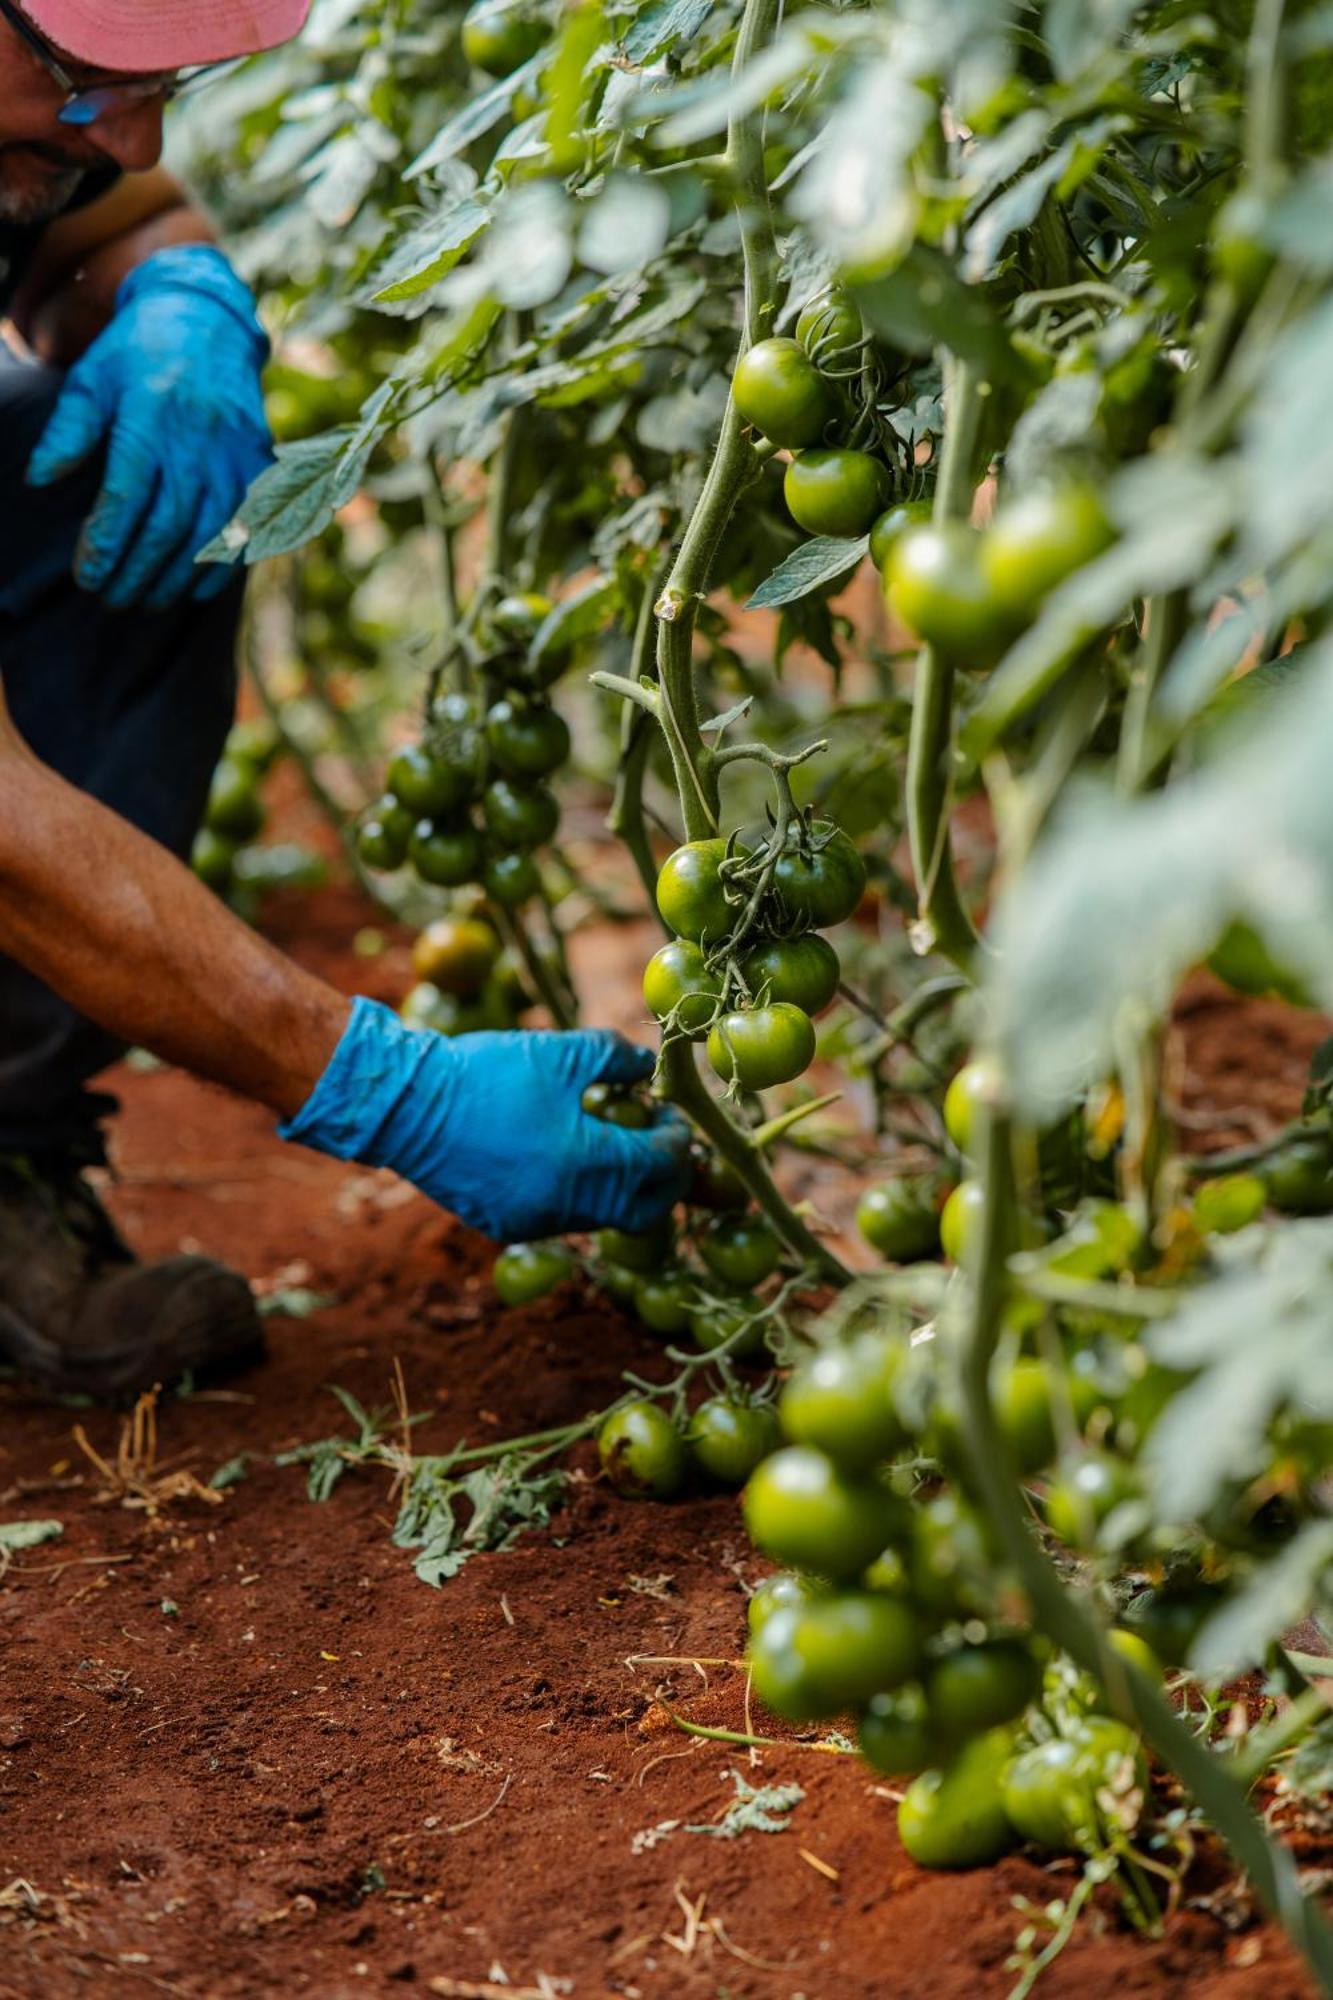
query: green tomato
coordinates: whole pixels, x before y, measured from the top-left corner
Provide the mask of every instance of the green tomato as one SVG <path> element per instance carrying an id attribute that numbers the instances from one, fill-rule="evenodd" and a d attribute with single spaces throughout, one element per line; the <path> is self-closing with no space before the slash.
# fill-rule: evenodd
<path id="1" fill-rule="evenodd" d="M 365 865 L 388 872 L 400 867 L 406 859 L 408 848 L 415 821 L 411 812 L 390 793 L 380 798 L 369 810 L 359 829 L 357 839 L 358 852 Z"/>
<path id="2" fill-rule="evenodd" d="M 554 608 L 553 601 L 545 594 L 534 592 L 519 592 L 505 595 L 491 609 L 487 621 L 492 637 L 499 641 L 506 641 L 526 650 L 537 631 Z"/>
<path id="3" fill-rule="evenodd" d="M 815 1054 L 815 1033 L 809 1017 L 789 1002 L 724 1013 L 709 1031 L 706 1045 L 709 1062 L 717 1075 L 729 1083 L 735 1081 L 743 1092 L 757 1092 L 795 1079 L 807 1069 Z"/>
<path id="4" fill-rule="evenodd" d="M 528 0 L 475 0 L 463 16 L 461 35 L 463 52 L 469 63 L 488 74 L 498 78 L 507 76 L 531 58 L 546 42 L 549 30 Z"/>
<path id="5" fill-rule="evenodd" d="M 773 1455 L 761 1464 L 746 1487 L 743 1506 L 747 1528 L 755 1544 L 777 1561 L 837 1578 L 854 1577 L 867 1567 L 890 1541 L 900 1516 L 891 1493 L 875 1481 L 849 1478 L 826 1455 L 807 1446 L 792 1446 Z"/>
<path id="6" fill-rule="evenodd" d="M 673 1241 L 673 1231 L 669 1221 L 665 1220 L 646 1232 L 630 1232 L 607 1227 L 597 1233 L 596 1242 L 598 1253 L 605 1262 L 640 1274 L 660 1269 L 670 1252 Z"/>
<path id="7" fill-rule="evenodd" d="M 620 1304 L 629 1307 L 634 1306 L 636 1289 L 641 1275 L 613 1262 L 602 1262 L 597 1269 L 596 1276 L 598 1284 L 605 1293 Z"/>
<path id="8" fill-rule="evenodd" d="M 824 1347 L 792 1374 L 782 1392 L 778 1408 L 784 1430 L 793 1443 L 818 1448 L 846 1474 L 861 1474 L 895 1455 L 909 1441 L 892 1403 L 893 1387 L 901 1369 L 905 1343 L 890 1335 L 868 1331 L 847 1344 Z"/>
<path id="9" fill-rule="evenodd" d="M 1276 997 L 1306 1008 L 1312 1004 L 1311 997 L 1298 978 L 1275 958 L 1258 930 L 1241 920 L 1233 920 L 1227 926 L 1206 962 L 1210 970 L 1234 991 L 1257 997 Z"/>
<path id="10" fill-rule="evenodd" d="M 1001 1083 L 996 1064 L 985 1059 L 973 1059 L 955 1073 L 946 1091 L 943 1106 L 943 1118 L 948 1137 L 963 1156 L 970 1155 L 977 1135 L 979 1108 L 996 1100 Z"/>
<path id="11" fill-rule="evenodd" d="M 787 465 L 783 488 L 787 509 L 798 526 L 811 535 L 855 538 L 867 533 L 887 503 L 891 488 L 890 476 L 881 461 L 865 452 L 845 448 L 803 450 Z"/>
<path id="12" fill-rule="evenodd" d="M 996 1553 L 982 1517 L 951 1491 L 946 1491 L 913 1509 L 908 1564 L 912 1591 L 917 1602 L 940 1619 L 971 1616 L 986 1608 L 996 1569 Z"/>
<path id="13" fill-rule="evenodd" d="M 689 842 L 676 849 L 663 864 L 657 880 L 657 905 L 664 920 L 678 936 L 698 944 L 705 942 L 716 946 L 731 931 L 735 913 L 724 892 L 721 869 L 728 854 L 728 841 L 720 838 Z"/>
<path id="14" fill-rule="evenodd" d="M 1105 1454 L 1088 1453 L 1053 1481 L 1046 1492 L 1044 1507 L 1046 1520 L 1053 1533 L 1070 1548 L 1085 1549 L 1095 1545 L 1097 1530 L 1117 1506 L 1140 1496 L 1140 1485 L 1130 1465 Z"/>
<path id="15" fill-rule="evenodd" d="M 646 1272 L 638 1276 L 633 1290 L 633 1300 L 639 1319 L 655 1333 L 668 1338 L 684 1334 L 690 1330 L 692 1312 L 698 1300 L 698 1284 L 694 1275 L 683 1265 L 667 1265 L 660 1270 Z"/>
<path id="16" fill-rule="evenodd" d="M 696 1146 L 693 1150 L 694 1177 L 688 1196 L 689 1205 L 728 1212 L 748 1207 L 751 1194 L 736 1169 L 720 1155 L 707 1148 Z"/>
<path id="17" fill-rule="evenodd" d="M 776 1414 L 771 1405 L 750 1403 L 734 1396 L 716 1395 L 701 1403 L 694 1412 L 685 1435 L 696 1464 L 710 1479 L 733 1489 L 744 1485 L 759 1464 L 780 1446 L 781 1440 Z"/>
<path id="18" fill-rule="evenodd" d="M 981 534 L 961 521 L 912 526 L 900 535 L 890 549 L 886 570 L 886 588 L 889 607 L 918 638 L 961 663 L 982 666 L 990 663 L 1004 648 L 1012 632 L 1012 619 L 997 599 L 980 565 Z"/>
<path id="19" fill-rule="evenodd" d="M 1000 1639 L 958 1646 L 934 1662 L 925 1679 L 925 1697 L 932 1725 L 940 1741 L 960 1742 L 1016 1718 L 1036 1699 L 1041 1687 L 1041 1669 L 1027 1646 L 1017 1639 Z"/>
<path id="20" fill-rule="evenodd" d="M 852 840 L 830 820 L 819 820 L 794 828 L 774 867 L 772 886 L 788 918 L 821 930 L 843 922 L 854 913 L 865 890 L 866 867 Z"/>
<path id="21" fill-rule="evenodd" d="M 486 893 L 496 905 L 508 909 L 517 908 L 537 895 L 541 887 L 540 871 L 531 855 L 525 852 L 500 852 L 489 856 L 481 871 L 481 881 Z"/>
<path id="22" fill-rule="evenodd" d="M 213 772 L 203 821 L 209 831 L 236 844 L 243 844 L 255 838 L 262 829 L 265 821 L 264 807 L 258 791 L 255 770 L 247 763 L 224 755 Z"/>
<path id="23" fill-rule="evenodd" d="M 985 1205 L 985 1186 L 980 1179 L 964 1178 L 950 1193 L 941 1212 L 939 1226 L 940 1242 L 946 1258 L 959 1265 L 970 1261 L 973 1247 L 978 1241 Z"/>
<path id="24" fill-rule="evenodd" d="M 690 1039 L 698 1039 L 708 1031 L 722 993 L 722 976 L 709 970 L 701 946 L 685 938 L 678 938 L 661 947 L 646 964 L 643 977 L 643 996 L 650 1011 L 661 1023 L 671 1019 L 676 1027 Z"/>
<path id="25" fill-rule="evenodd" d="M 616 1489 L 628 1497 L 669 1498 L 680 1490 L 688 1473 L 688 1455 L 683 1437 L 660 1405 L 643 1398 L 622 1406 L 605 1420 L 598 1434 L 597 1445 L 601 1466 Z"/>
<path id="26" fill-rule="evenodd" d="M 1201 1234 L 1228 1234 L 1245 1227 L 1259 1218 L 1266 1204 L 1268 1192 L 1263 1180 L 1257 1174 L 1240 1172 L 1205 1181 L 1198 1187 L 1191 1205 L 1191 1221 Z"/>
<path id="27" fill-rule="evenodd" d="M 1056 1453 L 1057 1437 L 1048 1369 L 1043 1361 L 1022 1357 L 997 1371 L 992 1381 L 992 1402 L 995 1418 L 1021 1475 L 1030 1475 L 1050 1464 Z M 1098 1400 L 1096 1388 L 1084 1378 L 1070 1374 L 1064 1377 L 1075 1422 L 1084 1423 Z"/>
<path id="28" fill-rule="evenodd" d="M 932 1729 L 923 1691 L 919 1686 L 908 1686 L 892 1693 L 878 1693 L 872 1697 L 859 1721 L 859 1746 L 862 1756 L 877 1772 L 890 1777 L 915 1775 L 937 1762 L 941 1749 Z"/>
<path id="29" fill-rule="evenodd" d="M 561 714 L 545 702 L 515 700 L 506 696 L 493 704 L 486 717 L 486 741 L 497 768 L 506 776 L 519 779 L 545 776 L 566 761 L 570 748 L 570 732 Z"/>
<path id="30" fill-rule="evenodd" d="M 389 793 L 415 817 L 423 819 L 442 817 L 458 811 L 474 795 L 475 775 L 465 764 L 444 761 L 418 745 L 397 752 L 388 765 L 387 784 Z"/>
<path id="31" fill-rule="evenodd" d="M 840 965 L 837 953 L 826 940 L 813 932 L 800 936 L 771 940 L 746 953 L 742 963 L 743 974 L 755 998 L 761 1002 L 790 1002 L 812 1017 L 819 1014 L 830 1004 L 836 993 L 840 976 Z"/>
<path id="32" fill-rule="evenodd" d="M 581 1109 L 603 1121 L 630 1130 L 647 1130 L 655 1123 L 651 1106 L 622 1087 L 604 1082 L 588 1085 L 581 1096 Z"/>
<path id="33" fill-rule="evenodd" d="M 836 412 L 836 401 L 831 388 L 796 340 L 775 337 L 755 343 L 738 359 L 732 381 L 732 398 L 743 419 L 779 447 L 795 448 L 816 443 Z"/>
<path id="34" fill-rule="evenodd" d="M 275 725 L 264 715 L 235 723 L 227 735 L 224 755 L 248 765 L 261 777 L 270 771 L 283 750 L 283 740 Z"/>
<path id="35" fill-rule="evenodd" d="M 191 866 L 198 879 L 217 894 L 224 895 L 231 885 L 236 848 L 234 844 L 207 827 L 202 827 L 196 837 L 191 851 Z"/>
<path id="36" fill-rule="evenodd" d="M 936 1198 L 937 1184 L 927 1177 L 887 1182 L 867 1189 L 857 1206 L 856 1223 L 862 1237 L 882 1256 L 894 1262 L 903 1263 L 936 1255 L 940 1247 L 940 1216 Z"/>
<path id="37" fill-rule="evenodd" d="M 837 286 L 830 286 L 812 297 L 802 309 L 796 324 L 795 333 L 798 344 L 816 362 L 850 359 L 863 343 L 865 334 L 860 312 L 851 296 Z"/>
<path id="38" fill-rule="evenodd" d="M 525 1305 L 543 1297 L 574 1275 L 577 1266 L 574 1258 L 562 1245 L 538 1242 L 512 1244 L 499 1254 L 493 1270 L 493 1283 L 502 1303 L 509 1308 Z"/>
<path id="39" fill-rule="evenodd" d="M 747 1622 L 751 1634 L 755 1634 L 777 1610 L 797 1606 L 802 1606 L 828 1591 L 829 1586 L 822 1581 L 788 1572 L 779 1572 L 762 1581 L 750 1596 L 747 1606 Z"/>
<path id="40" fill-rule="evenodd" d="M 1274 1207 L 1287 1214 L 1323 1214 L 1333 1210 L 1333 1156 L 1327 1136 L 1320 1134 L 1295 1137 L 1267 1157 L 1261 1169 L 1269 1200 Z"/>
<path id="41" fill-rule="evenodd" d="M 910 528 L 930 523 L 932 507 L 928 501 L 910 501 L 896 504 L 882 513 L 872 526 L 870 533 L 870 554 L 875 566 L 883 573 L 891 552 L 900 537 Z"/>
<path id="42" fill-rule="evenodd" d="M 472 999 L 482 992 L 500 957 L 500 941 L 490 925 L 472 917 L 446 917 L 429 924 L 413 942 L 413 964 L 419 978 L 461 998 Z"/>
<path id="43" fill-rule="evenodd" d="M 414 829 L 409 844 L 409 856 L 418 875 L 423 881 L 436 886 L 456 887 L 476 880 L 482 871 L 483 849 L 479 834 L 467 822 L 452 827 L 423 819 Z"/>
<path id="44" fill-rule="evenodd" d="M 1057 488 L 1036 489 L 1002 507 L 983 537 L 980 552 L 981 569 L 998 605 L 1018 624 L 1031 620 L 1042 598 L 1109 547 L 1115 533 L 1094 486 L 1081 482 Z"/>
<path id="45" fill-rule="evenodd" d="M 761 1284 L 777 1267 L 781 1258 L 781 1243 L 768 1222 L 759 1214 L 737 1215 L 723 1213 L 711 1219 L 697 1236 L 699 1254 L 710 1271 L 727 1285 L 739 1289 L 747 1289 Z"/>
<path id="46" fill-rule="evenodd" d="M 913 1676 L 921 1660 L 921 1633 L 910 1607 L 869 1591 L 840 1591 L 774 1611 L 751 1639 L 748 1657 L 755 1694 L 774 1712 L 796 1722 L 835 1716 L 870 1699 L 875 1693 L 898 1686 Z"/>
<path id="47" fill-rule="evenodd" d="M 555 797 L 544 786 L 519 784 L 499 777 L 487 785 L 483 799 L 483 815 L 488 833 L 504 847 L 526 849 L 543 845 L 552 838 L 559 824 L 560 810 Z"/>
<path id="48" fill-rule="evenodd" d="M 767 1321 L 764 1303 L 753 1294 L 743 1293 L 736 1297 L 715 1303 L 697 1305 L 691 1315 L 690 1328 L 696 1346 L 703 1352 L 713 1352 L 726 1344 L 729 1359 L 742 1363 L 758 1363 L 768 1354 L 765 1332 Z"/>
<path id="49" fill-rule="evenodd" d="M 1006 1765 L 1000 1782 L 1004 1808 L 1015 1830 L 1025 1839 L 1050 1852 L 1087 1850 L 1104 1845 L 1109 1829 L 1132 1833 L 1148 1783 L 1147 1767 L 1138 1738 L 1128 1726 L 1108 1718 L 1091 1718 L 1064 1737 L 1023 1750 Z"/>
<path id="50" fill-rule="evenodd" d="M 983 1866 L 997 1860 L 1014 1844 L 1015 1830 L 1004 1808 L 1001 1777 L 1013 1754 L 1016 1741 L 1011 1727 L 1001 1727 L 967 1741 L 945 1768 L 925 1771 L 912 1782 L 898 1809 L 898 1831 L 906 1852 L 921 1866 L 939 1871 Z"/>

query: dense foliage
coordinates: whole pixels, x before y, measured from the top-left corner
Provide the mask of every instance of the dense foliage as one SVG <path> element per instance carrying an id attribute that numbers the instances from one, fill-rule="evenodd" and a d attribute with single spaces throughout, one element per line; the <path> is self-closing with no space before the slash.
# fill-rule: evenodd
<path id="1" fill-rule="evenodd" d="M 327 0 L 303 42 L 202 97 L 186 137 L 280 340 L 271 401 L 285 445 L 214 555 L 280 564 L 294 644 L 320 679 L 379 667 L 357 726 L 379 725 L 410 677 L 416 718 L 359 833 L 360 861 L 452 892 L 413 1009 L 449 1033 L 518 1017 L 528 983 L 562 1024 L 576 1013 L 562 933 L 578 874 L 559 836 L 571 718 L 579 773 L 611 783 L 610 818 L 668 935 L 644 981 L 663 1038 L 659 1083 L 699 1124 L 701 1185 L 677 1232 L 598 1243 L 591 1267 L 665 1339 L 693 1338 L 670 1385 L 634 1384 L 600 1439 L 607 1474 L 628 1492 L 669 1495 L 692 1473 L 741 1483 L 752 1536 L 793 1574 L 754 1598 L 752 1672 L 763 1701 L 798 1722 L 856 1711 L 865 1755 L 912 1782 L 900 1820 L 908 1850 L 930 1866 L 978 1863 L 1021 1837 L 1118 1861 L 1133 1909 L 1152 1917 L 1137 1828 L 1155 1828 L 1139 1736 L 1179 1775 L 1328 1982 L 1333 1945 L 1243 1793 L 1323 1707 L 1283 1633 L 1332 1598 L 1326 1475 L 1333 1424 L 1330 1066 L 1317 1063 L 1303 1125 L 1235 1159 L 1194 1158 L 1173 1117 L 1164 1025 L 1180 976 L 1206 957 L 1238 989 L 1333 1004 L 1333 663 L 1324 634 L 1333 591 L 1332 14 L 1321 4 L 923 0 L 843 7 L 698 0 L 571 6 L 480 0 L 464 14 L 402 0 Z M 863 1236 L 887 1263 L 855 1280 L 769 1177 L 777 1143 L 846 1144 L 802 1079 L 815 1055 L 860 1080 Z M 1287 1706 L 1234 1747 L 1212 1747 L 1159 1691 L 1164 1663 L 1205 1717 L 1227 1677 L 1255 1668 Z M 503 1298 L 530 1299 L 568 1274 L 565 1253 L 516 1247 L 496 1270 Z M 790 1323 L 816 1280 L 835 1292 L 812 1359 Z M 778 1403 L 782 1448 L 759 1361 L 797 1362 Z M 634 1099 L 591 1106 L 600 1116 L 651 1117 Z"/>

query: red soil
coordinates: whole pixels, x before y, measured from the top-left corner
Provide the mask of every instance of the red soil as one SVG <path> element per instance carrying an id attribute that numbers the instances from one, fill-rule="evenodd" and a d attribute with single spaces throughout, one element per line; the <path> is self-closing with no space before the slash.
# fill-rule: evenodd
<path id="1" fill-rule="evenodd" d="M 338 1300 L 309 1319 L 271 1321 L 271 1359 L 220 1393 L 162 1404 L 160 1457 L 204 1476 L 242 1449 L 258 1456 L 217 1507 L 184 1500 L 154 1516 L 97 1500 L 97 1481 L 71 1434 L 78 1421 L 101 1453 L 113 1454 L 121 1420 L 109 1412 L 70 1412 L 0 1389 L 0 1517 L 56 1515 L 65 1536 L 18 1557 L 0 1585 L 0 1996 L 22 2000 L 160 1992 L 232 2000 L 271 1994 L 507 1993 L 831 2000 L 1004 1996 L 1021 1896 L 1041 1905 L 1072 1887 L 1073 1869 L 1017 1859 L 957 1878 L 921 1873 L 898 1846 L 892 1802 L 863 1766 L 791 1744 L 758 1755 L 677 1733 L 664 1705 L 714 1725 L 744 1726 L 744 1678 L 731 1666 L 633 1665 L 634 1655 L 729 1657 L 742 1648 L 744 1583 L 759 1573 L 729 1498 L 654 1507 L 621 1502 L 593 1479 L 590 1452 L 554 1529 L 475 1562 L 435 1593 L 387 1539 L 393 1511 L 385 1473 L 349 1473 L 324 1507 L 307 1502 L 301 1470 L 272 1468 L 266 1455 L 347 1427 L 326 1383 L 383 1406 L 399 1361 L 423 1450 L 570 1421 L 614 1397 L 622 1368 L 660 1368 L 660 1352 L 612 1306 L 573 1287 L 527 1311 L 502 1311 L 489 1287 L 489 1247 L 393 1183 L 280 1146 L 262 1112 L 168 1072 L 122 1074 L 116 1212 L 146 1253 L 196 1248 L 228 1258 L 262 1284 L 304 1283 Z M 1291 2000 L 1310 1991 L 1271 1930 L 1238 1918 L 1216 1858 L 1198 1868 L 1163 1942 L 1139 1941 L 1114 1914 L 1083 1921 L 1037 1993 Z M 1256 1102 L 1277 1116 L 1294 1110 L 1313 1028 L 1281 1009 L 1265 1027 L 1282 1047 L 1255 1047 L 1256 1014 L 1212 997 L 1184 1023 L 1208 1064 L 1186 1074 L 1187 1104 Z M 353 962 L 344 943 L 364 916 L 341 891 L 275 907 L 271 928 L 305 962 L 362 989 L 402 990 L 406 952 Z M 805 1789 L 785 1833 L 716 1840 L 689 1828 L 715 1820 L 733 1794 L 730 1772 Z M 634 1020 L 619 966 L 638 951 L 606 938 L 596 1011 Z M 1224 1089 L 1227 1049 L 1246 1074 L 1244 1092 Z M 1190 1902 L 1223 1886 L 1213 1910 Z"/>

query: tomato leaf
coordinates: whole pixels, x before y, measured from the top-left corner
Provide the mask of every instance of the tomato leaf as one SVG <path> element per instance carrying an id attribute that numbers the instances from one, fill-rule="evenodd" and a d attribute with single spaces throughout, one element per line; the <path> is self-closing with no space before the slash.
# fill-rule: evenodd
<path id="1" fill-rule="evenodd" d="M 0 1523 L 0 1551 L 9 1554 L 34 1547 L 64 1535 L 63 1523 L 53 1519 L 26 1519 Z"/>
<path id="2" fill-rule="evenodd" d="M 779 608 L 849 577 L 869 551 L 869 536 L 855 538 L 813 537 L 791 552 L 759 586 L 748 602 L 747 609 Z"/>

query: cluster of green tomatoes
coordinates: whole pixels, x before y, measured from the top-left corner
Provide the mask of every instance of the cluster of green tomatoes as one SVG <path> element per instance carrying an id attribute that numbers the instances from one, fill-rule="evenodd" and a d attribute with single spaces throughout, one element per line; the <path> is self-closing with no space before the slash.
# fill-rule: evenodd
<path id="1" fill-rule="evenodd" d="M 319 858 L 296 843 L 258 844 L 269 820 L 262 789 L 282 750 L 276 729 L 263 718 L 238 721 L 229 734 L 211 781 L 203 822 L 192 846 L 191 865 L 198 879 L 245 915 L 252 915 L 256 898 L 277 887 L 313 888 L 323 880 L 324 868 Z"/>
<path id="2" fill-rule="evenodd" d="M 676 937 L 653 954 L 644 972 L 644 1000 L 667 1036 L 706 1041 L 708 1060 L 718 1076 L 741 1092 L 757 1092 L 795 1079 L 809 1067 L 815 1052 L 814 1018 L 834 999 L 841 974 L 837 951 L 820 932 L 849 918 L 861 899 L 866 880 L 864 863 L 851 839 L 831 821 L 798 816 L 763 848 L 751 852 L 733 838 L 696 839 L 678 848 L 664 861 L 657 880 L 658 910 Z"/>
<path id="3" fill-rule="evenodd" d="M 777 1409 L 786 1444 L 757 1468 L 744 1493 L 745 1522 L 758 1548 L 788 1566 L 759 1586 L 749 1602 L 749 1661 L 754 1692 L 773 1713 L 798 1724 L 855 1715 L 860 1750 L 887 1777 L 912 1779 L 898 1811 L 907 1852 L 925 1866 L 958 1869 L 991 1861 L 1021 1838 L 1057 1852 L 1101 1845 L 1112 1810 L 1136 1817 L 1146 1792 L 1146 1770 L 1136 1734 L 1106 1713 L 1098 1689 L 1028 1631 L 983 1517 L 952 1485 L 910 1501 L 907 1475 L 892 1466 L 917 1439 L 898 1402 L 909 1349 L 901 1336 L 875 1331 L 820 1350 L 788 1379 Z M 1159 1677 L 1156 1656 L 1136 1633 L 1116 1627 L 1107 1636 L 1113 1659 Z M 1024 1423 L 1031 1431 L 1043 1392 L 1035 1378 L 1023 1384 Z"/>
<path id="4" fill-rule="evenodd" d="M 512 911 L 540 894 L 542 883 L 535 852 L 554 837 L 561 817 L 557 800 L 545 781 L 568 759 L 571 733 L 546 692 L 568 663 L 568 653 L 558 647 L 534 655 L 533 641 L 552 606 L 534 593 L 503 597 L 489 612 L 487 637 L 490 645 L 483 696 L 454 691 L 435 697 L 421 742 L 398 752 L 389 762 L 386 794 L 371 807 L 358 832 L 358 852 L 367 866 L 388 872 L 409 864 L 422 882 L 447 890 L 477 884 L 494 905 Z"/>
<path id="5" fill-rule="evenodd" d="M 985 530 L 960 520 L 933 522 L 930 503 L 912 492 L 920 482 L 882 450 L 883 429 L 867 421 L 859 356 L 871 351 L 855 301 L 835 287 L 813 297 L 796 322 L 795 336 L 757 341 L 740 356 L 733 375 L 732 398 L 742 417 L 773 446 L 792 452 L 784 474 L 784 498 L 794 523 L 812 536 L 868 540 L 872 559 L 883 575 L 890 608 L 916 636 L 961 663 L 978 669 L 992 665 L 1055 587 L 1108 547 L 1114 535 L 1094 486 L 1077 479 L 1033 489 L 1007 504 Z"/>

